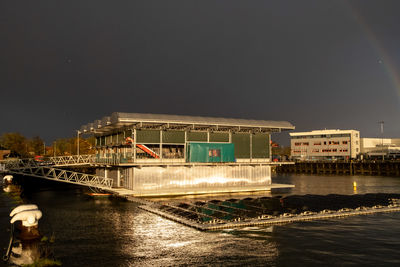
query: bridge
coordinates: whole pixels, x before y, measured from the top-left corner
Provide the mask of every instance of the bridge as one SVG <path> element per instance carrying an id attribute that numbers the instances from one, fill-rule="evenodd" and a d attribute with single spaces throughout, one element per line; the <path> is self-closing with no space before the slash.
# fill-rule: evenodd
<path id="1" fill-rule="evenodd" d="M 94 155 L 76 155 L 72 156 L 50 157 L 40 161 L 33 159 L 20 159 L 0 161 L 0 172 L 5 172 L 14 174 L 31 176 L 50 180 L 86 186 L 106 190 L 112 188 L 113 180 L 109 178 L 62 169 L 57 167 L 89 166 L 94 163 L 95 157 Z"/>

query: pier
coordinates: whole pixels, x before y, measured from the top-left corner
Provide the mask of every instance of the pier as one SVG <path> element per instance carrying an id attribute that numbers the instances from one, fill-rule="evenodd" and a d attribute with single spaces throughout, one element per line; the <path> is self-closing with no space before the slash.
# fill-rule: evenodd
<path id="1" fill-rule="evenodd" d="M 91 187 L 105 190 L 106 189 L 111 189 L 113 185 L 113 180 L 106 177 L 73 171 L 61 168 L 64 167 L 89 166 L 91 163 L 92 155 L 82 155 L 80 156 L 56 157 L 51 157 L 43 161 L 37 161 L 33 159 L 25 159 L 5 160 L 0 162 L 0 172 L 40 178 L 59 182 L 70 183 L 78 185 Z"/>
<path id="2" fill-rule="evenodd" d="M 139 208 L 168 219 L 202 231 L 209 231 L 253 226 L 274 225 L 317 220 L 322 220 L 379 213 L 396 212 L 400 212 L 400 199 L 396 198 L 391 198 L 388 194 L 386 200 L 383 194 L 369 194 L 362 196 L 343 196 L 337 195 L 319 196 L 314 199 L 309 198 L 307 203 L 308 196 L 294 196 L 282 199 L 274 198 L 248 198 L 240 200 L 234 199 L 222 200 L 173 202 L 168 203 L 148 201 L 144 202 L 140 199 L 131 199 L 131 200 L 142 204 Z M 315 207 L 311 207 L 304 210 L 300 206 L 305 203 Z M 291 203 L 285 205 L 286 200 Z M 334 200 L 334 203 L 328 204 Z"/>
<path id="3" fill-rule="evenodd" d="M 224 223 L 220 221 L 216 222 L 215 221 L 207 224 L 197 223 L 185 218 L 165 212 L 150 206 L 140 206 L 139 208 L 171 220 L 202 231 L 212 231 L 224 229 L 228 229 L 254 226 L 275 225 L 306 221 L 330 219 L 361 215 L 368 215 L 377 213 L 400 212 L 400 207 L 391 207 L 369 208 L 361 210 L 352 210 L 328 213 L 294 215 L 290 215 L 278 217 L 267 217 L 264 219 L 253 219 L 242 221 Z"/>
<path id="4" fill-rule="evenodd" d="M 334 174 L 357 175 L 385 175 L 400 176 L 400 161 L 353 161 L 349 162 L 321 161 L 299 161 L 292 164 L 288 164 L 276 166 L 276 173 L 298 173 L 321 174 Z"/>

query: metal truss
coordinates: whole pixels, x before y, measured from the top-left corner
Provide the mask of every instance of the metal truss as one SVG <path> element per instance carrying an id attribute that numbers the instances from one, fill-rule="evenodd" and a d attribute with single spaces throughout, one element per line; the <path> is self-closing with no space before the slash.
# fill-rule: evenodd
<path id="1" fill-rule="evenodd" d="M 77 155 L 67 156 L 51 157 L 46 160 L 50 163 L 55 166 L 72 166 L 85 165 L 89 165 L 95 163 L 95 155 L 91 154 L 87 155 Z"/>
<path id="2" fill-rule="evenodd" d="M 30 159 L 24 160 L 18 159 L 20 160 L 16 160 L 4 161 L 3 163 L 7 172 L 17 174 L 26 175 L 57 181 L 77 184 L 80 185 L 94 187 L 102 189 L 107 189 L 112 188 L 113 181 L 112 179 L 83 173 L 75 172 L 67 170 L 54 168 L 55 167 L 50 166 L 49 162 L 38 162 L 34 160 Z M 68 165 L 63 166 L 72 166 L 73 164 Z"/>
<path id="3" fill-rule="evenodd" d="M 94 163 L 96 158 L 95 155 L 75 155 L 71 156 L 65 156 L 51 157 L 47 157 L 42 160 L 36 160 L 32 158 L 24 159 L 6 160 L 1 163 L 5 164 L 6 168 L 18 168 L 21 166 L 30 166 L 34 167 L 47 166 L 61 167 L 62 166 L 75 166 L 90 165 Z"/>

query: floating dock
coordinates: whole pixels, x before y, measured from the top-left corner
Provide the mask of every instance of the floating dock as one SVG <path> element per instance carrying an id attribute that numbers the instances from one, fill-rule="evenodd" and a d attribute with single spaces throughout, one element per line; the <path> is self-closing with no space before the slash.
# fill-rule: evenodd
<path id="1" fill-rule="evenodd" d="M 302 196 L 290 196 L 285 198 L 271 197 L 236 199 L 203 201 L 199 200 L 183 201 L 158 202 L 140 198 L 128 197 L 129 200 L 142 204 L 139 208 L 171 220 L 202 231 L 206 231 L 254 226 L 271 225 L 283 224 L 297 222 L 338 218 L 359 215 L 368 215 L 377 213 L 396 212 L 400 212 L 400 195 L 388 194 L 367 194 L 365 195 L 359 195 L 345 196 L 339 195 L 317 196 L 308 195 Z M 333 200 L 337 201 L 332 205 L 324 205 Z M 320 200 L 325 198 L 325 202 Z"/>
<path id="2" fill-rule="evenodd" d="M 238 222 L 226 222 L 228 223 L 219 222 L 204 224 L 194 222 L 185 218 L 164 212 L 150 206 L 143 205 L 138 208 L 140 208 L 147 211 L 158 215 L 171 220 L 202 231 L 208 231 L 215 230 L 236 228 L 253 226 L 272 225 L 291 223 L 296 222 L 316 220 L 331 219 L 335 218 L 359 215 L 367 215 L 376 213 L 391 212 L 400 212 L 400 206 L 394 207 L 390 207 L 368 208 L 361 210 L 343 211 L 339 212 L 312 214 L 296 215 L 284 217 L 285 216 L 273 218 L 259 219 L 246 220 Z"/>

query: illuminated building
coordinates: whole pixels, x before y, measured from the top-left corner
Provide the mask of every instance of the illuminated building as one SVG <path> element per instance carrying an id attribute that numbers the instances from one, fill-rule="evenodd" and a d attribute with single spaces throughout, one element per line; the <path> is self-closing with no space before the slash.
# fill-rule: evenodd
<path id="1" fill-rule="evenodd" d="M 81 127 L 80 132 L 84 134 L 93 134 L 96 138 L 96 171 L 98 175 L 114 179 L 113 186 L 133 190 L 135 195 L 159 195 L 190 194 L 218 192 L 234 192 L 260 190 L 268 190 L 272 187 L 270 174 L 271 158 L 270 133 L 294 129 L 294 125 L 284 121 L 275 121 L 253 120 L 187 116 L 131 113 L 115 113 Z"/>

